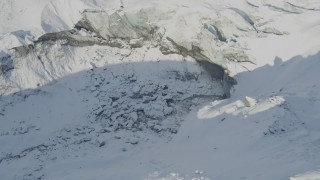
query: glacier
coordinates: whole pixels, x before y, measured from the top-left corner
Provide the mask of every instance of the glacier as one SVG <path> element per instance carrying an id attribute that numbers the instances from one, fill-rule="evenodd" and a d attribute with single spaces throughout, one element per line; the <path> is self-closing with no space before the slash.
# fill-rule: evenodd
<path id="1" fill-rule="evenodd" d="M 320 41 L 315 38 L 320 31 L 319 21 L 320 3 L 316 0 L 293 0 L 289 1 L 261 0 L 201 0 L 196 2 L 189 0 L 162 1 L 150 0 L 133 1 L 125 0 L 44 0 L 40 2 L 33 0 L 2 0 L 0 6 L 0 71 L 0 179 L 177 179 L 319 179 L 319 97 L 318 67 Z M 249 96 L 253 102 L 249 106 L 245 103 Z"/>

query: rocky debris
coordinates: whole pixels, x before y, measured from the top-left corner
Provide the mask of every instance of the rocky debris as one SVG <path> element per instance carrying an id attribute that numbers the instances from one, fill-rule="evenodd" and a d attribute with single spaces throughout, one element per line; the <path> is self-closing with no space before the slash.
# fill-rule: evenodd
<path id="1" fill-rule="evenodd" d="M 4 115 L 7 107 L 14 105 L 14 103 L 24 102 L 25 101 L 31 96 L 43 96 L 47 94 L 46 92 L 39 89 L 33 89 L 35 90 L 30 89 L 28 90 L 26 90 L 14 93 L 9 96 L 1 96 L 3 94 L 0 94 L 0 109 L 0 113 Z M 16 129 L 21 129 L 19 128 L 26 129 L 21 127 L 20 126 L 24 124 L 22 123 L 23 124 L 19 124 L 19 127 Z M 30 127 L 34 126 L 32 125 L 30 125 Z M 0 85 L 0 89 L 1 91 L 1 87 Z M 9 88 L 11 87 L 6 87 Z M 4 92 L 6 92 L 5 90 Z"/>
<path id="2" fill-rule="evenodd" d="M 34 45 L 32 44 L 28 44 L 30 45 L 26 45 L 15 47 L 11 50 L 14 50 L 14 53 L 16 57 L 25 57 L 34 49 Z"/>
<path id="3" fill-rule="evenodd" d="M 60 40 L 63 40 L 63 44 L 68 45 L 81 47 L 82 46 L 91 46 L 96 44 L 97 45 L 105 45 L 114 46 L 118 47 L 113 43 L 108 43 L 105 41 L 103 41 L 103 40 L 93 36 L 84 36 L 78 31 L 74 30 L 70 30 L 68 31 L 64 31 L 53 33 L 49 33 L 45 34 L 38 38 L 38 40 L 34 43 L 48 42 L 52 41 L 53 42 Z"/>
<path id="4" fill-rule="evenodd" d="M 0 76 L 4 76 L 9 72 L 14 69 L 14 64 L 12 59 L 10 55 L 5 53 L 0 52 Z"/>
<path id="5" fill-rule="evenodd" d="M 145 65 L 153 75 L 149 76 L 141 75 L 138 69 L 134 68 L 130 64 L 121 65 L 121 71 L 133 73 L 115 75 L 119 69 L 110 67 L 106 70 L 96 69 L 92 70 L 88 75 L 91 78 L 89 87 L 98 84 L 100 85 L 89 91 L 97 98 L 99 102 L 93 109 L 91 115 L 93 122 L 97 122 L 109 132 L 122 131 L 146 131 L 150 130 L 163 135 L 177 132 L 180 122 L 183 121 L 183 116 L 189 111 L 191 106 L 213 99 L 221 99 L 226 97 L 225 91 L 221 83 L 211 78 L 211 75 L 204 70 L 191 67 L 185 69 L 175 68 L 183 65 L 182 61 L 176 64 L 170 64 L 166 65 L 167 62 L 151 62 Z M 156 66 L 171 66 L 172 71 L 168 71 L 164 72 Z M 192 99 L 198 99 L 198 102 L 192 102 Z M 198 66 L 195 62 L 194 67 Z"/>
<path id="6" fill-rule="evenodd" d="M 0 163 L 2 163 L 4 161 L 9 161 L 18 159 L 26 156 L 33 151 L 38 150 L 40 152 L 44 152 L 48 150 L 51 146 L 52 145 L 50 145 L 41 144 L 36 146 L 30 147 L 28 148 L 15 155 L 11 154 L 13 153 L 8 154 L 4 157 L 0 158 Z"/>
<path id="7" fill-rule="evenodd" d="M 264 133 L 265 136 L 277 136 L 285 134 L 291 132 L 295 130 L 299 127 L 304 126 L 304 123 L 301 123 L 301 121 L 297 115 L 291 110 L 287 102 L 282 101 L 278 96 L 274 96 L 276 97 L 271 97 L 269 100 L 270 102 L 277 105 L 277 107 L 281 107 L 278 114 L 273 116 L 272 118 L 272 122 Z M 287 118 L 282 118 L 285 117 Z"/>
<path id="8" fill-rule="evenodd" d="M 33 162 L 25 170 L 25 174 L 23 179 L 43 179 L 44 175 L 40 172 L 45 166 L 45 162 L 50 161 L 54 161 L 58 158 L 73 157 L 79 156 L 79 152 L 88 146 L 92 151 L 92 146 L 96 146 L 92 139 L 96 139 L 99 135 L 99 133 L 104 133 L 107 131 L 97 131 L 93 128 L 86 125 L 80 125 L 70 128 L 65 128 L 60 131 L 56 133 L 56 136 L 48 139 L 45 143 L 33 146 L 27 147 L 21 151 L 8 153 L 1 152 L 0 161 L 0 165 L 3 165 L 3 163 L 9 163 L 7 164 L 16 163 L 19 159 L 26 158 Z M 106 145 L 106 141 L 102 141 L 98 143 L 98 147 L 102 147 Z M 21 134 L 12 134 L 14 136 Z"/>
<path id="9" fill-rule="evenodd" d="M 37 129 L 35 125 L 30 125 L 32 124 L 26 125 L 25 122 L 21 122 L 23 123 L 20 123 L 20 127 L 14 128 L 10 131 L 14 134 L 12 135 L 19 135 L 28 133 L 33 130 L 40 130 L 38 129 Z"/>
<path id="10" fill-rule="evenodd" d="M 254 63 L 253 58 L 248 56 L 243 50 L 229 49 L 224 49 L 222 52 L 224 56 L 224 58 L 228 59 L 229 61 L 240 62 L 249 62 Z"/>

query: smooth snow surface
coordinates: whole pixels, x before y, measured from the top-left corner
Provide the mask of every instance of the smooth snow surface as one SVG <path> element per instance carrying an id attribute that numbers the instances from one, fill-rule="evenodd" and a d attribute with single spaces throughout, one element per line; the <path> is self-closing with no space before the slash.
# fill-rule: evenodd
<path id="1" fill-rule="evenodd" d="M 130 0 L 0 0 L 0 98 L 0 180 L 19 179 L 57 179 L 164 180 L 268 180 L 272 179 L 287 180 L 320 180 L 320 70 L 320 2 L 316 0 Z"/>

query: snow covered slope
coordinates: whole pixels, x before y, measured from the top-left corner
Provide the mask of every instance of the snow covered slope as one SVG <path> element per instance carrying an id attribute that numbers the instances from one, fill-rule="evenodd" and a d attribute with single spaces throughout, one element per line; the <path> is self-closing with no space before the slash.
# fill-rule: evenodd
<path id="1" fill-rule="evenodd" d="M 222 179 L 266 179 L 319 179 L 320 159 L 320 113 L 320 83 L 318 79 L 320 63 L 320 41 L 317 37 L 320 33 L 320 2 L 316 0 L 202 0 L 198 1 L 184 0 L 138 0 L 81 0 L 77 1 L 59 0 L 46 1 L 32 0 L 10 1 L 2 0 L 0 6 L 0 72 L 0 179 Z M 250 97 L 253 103 L 244 103 Z"/>

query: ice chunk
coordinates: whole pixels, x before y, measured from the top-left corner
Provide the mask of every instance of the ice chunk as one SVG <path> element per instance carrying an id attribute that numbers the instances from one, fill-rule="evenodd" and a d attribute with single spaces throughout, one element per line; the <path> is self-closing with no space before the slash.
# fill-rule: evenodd
<path id="1" fill-rule="evenodd" d="M 251 107 L 257 104 L 257 101 L 254 99 L 250 97 L 246 96 L 245 97 L 243 100 L 244 105 L 247 107 Z"/>

